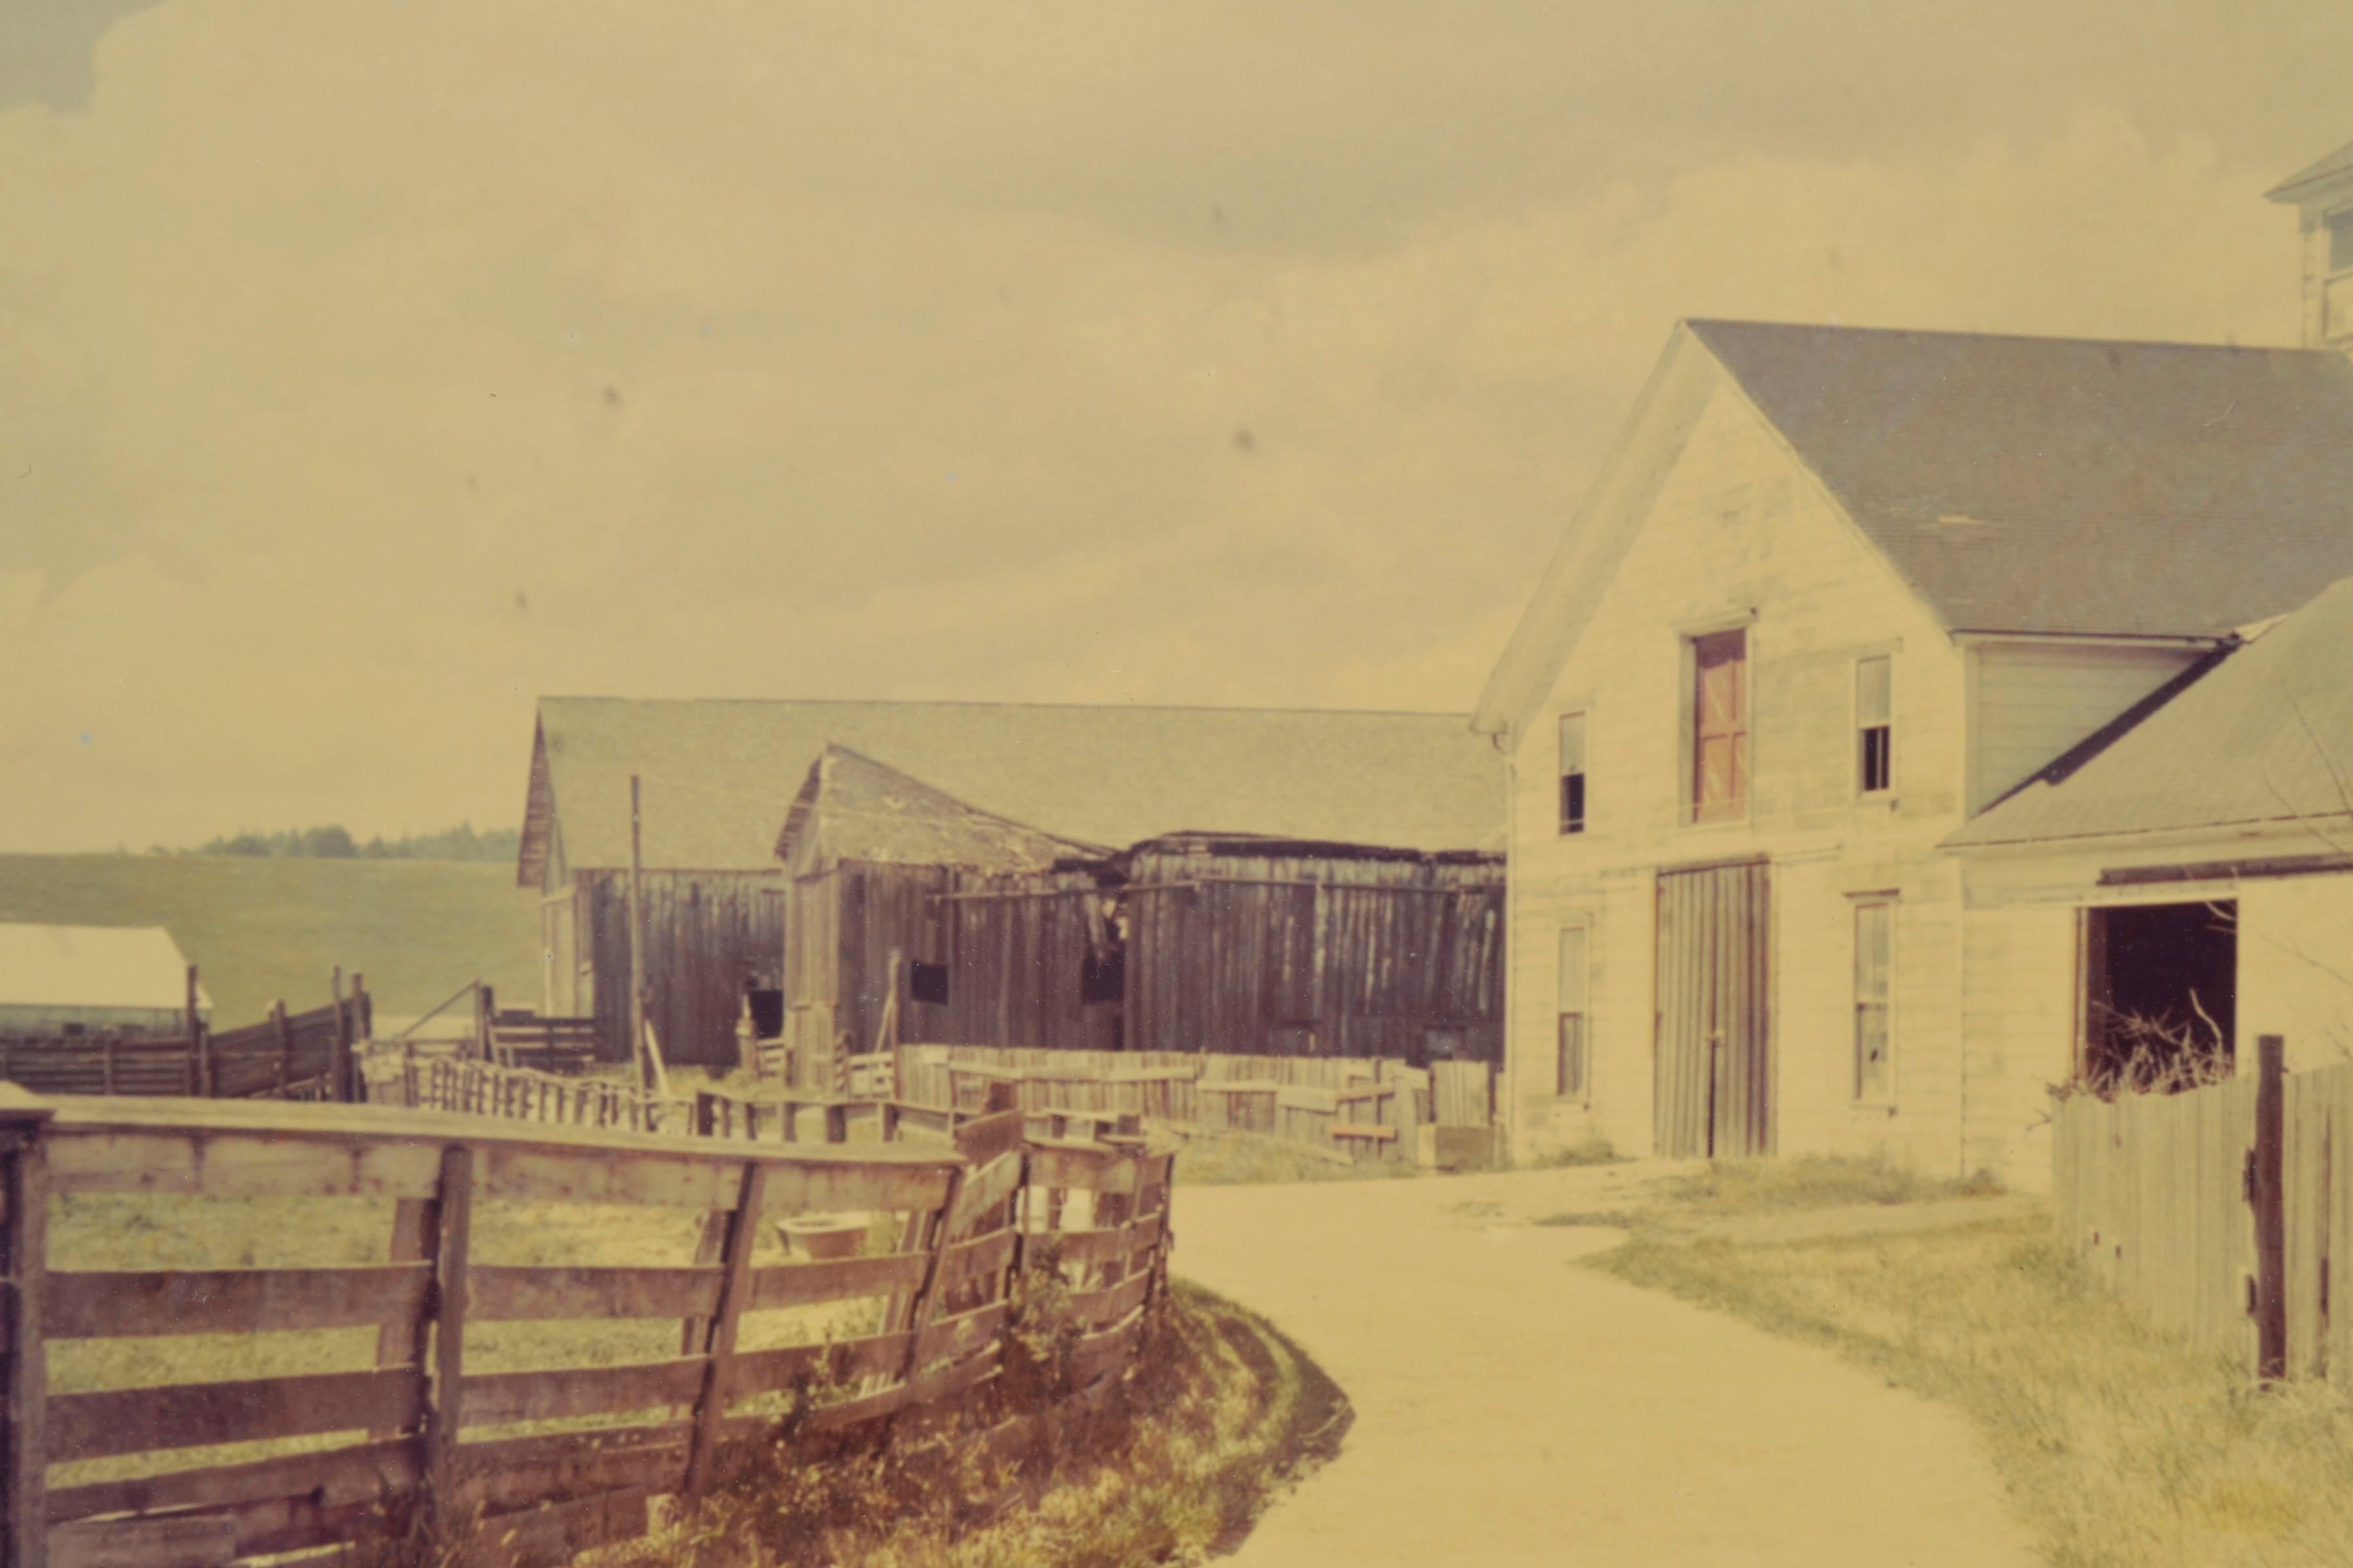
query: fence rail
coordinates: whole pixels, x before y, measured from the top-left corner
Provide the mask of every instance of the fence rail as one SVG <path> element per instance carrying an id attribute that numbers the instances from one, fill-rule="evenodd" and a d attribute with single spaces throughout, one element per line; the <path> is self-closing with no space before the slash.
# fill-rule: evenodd
<path id="1" fill-rule="evenodd" d="M 344 1100 L 351 1097 L 350 1066 L 355 1047 L 370 1035 L 373 1004 L 356 974 L 351 993 L 324 1006 L 290 1015 L 280 1003 L 259 1023 L 217 1032 L 201 1025 L 175 1035 L 154 1037 L 80 1036 L 0 1040 L 0 1079 L 40 1094 L 160 1096 L 237 1099 Z"/>
<path id="2" fill-rule="evenodd" d="M 1345 1162 L 1417 1161 L 1453 1131 L 1476 1130 L 1482 1140 L 1493 1122 L 1493 1068 L 1482 1061 L 1438 1061 L 1419 1069 L 1398 1060 L 1165 1052 L 1121 1053 L 911 1044 L 899 1047 L 893 1066 L 877 1060 L 889 1053 L 852 1058 L 852 1092 L 875 1092 L 895 1081 L 897 1099 L 913 1105 L 970 1110 L 980 1105 L 992 1084 L 1008 1085 L 1018 1105 L 1035 1113 L 1132 1114 L 1192 1131 L 1242 1131 L 1277 1138 Z"/>
<path id="3" fill-rule="evenodd" d="M 2353 1287 L 2353 1160 L 2339 1153 L 2353 1128 L 2353 1063 L 2288 1074 L 2281 1070 L 2282 1040 L 2262 1037 L 2256 1074 L 2174 1094 L 2124 1094 L 2110 1101 L 2079 1094 L 2062 1101 L 2054 1115 L 2054 1195 L 2059 1235 L 2096 1279 L 2158 1324 L 2244 1364 L 2266 1379 L 2326 1377 L 2353 1363 L 2353 1314 L 2333 1310 Z"/>
<path id="4" fill-rule="evenodd" d="M 845 1149 L 583 1130 L 493 1115 L 222 1102 L 38 1099 L 0 1087 L 0 1307 L 9 1414 L 0 1467 L 6 1568 L 196 1567 L 346 1544 L 365 1552 L 422 1525 L 477 1543 L 459 1563 L 532 1568 L 645 1531 L 649 1497 L 701 1494 L 767 1455 L 790 1463 L 836 1443 L 882 1439 L 894 1415 L 966 1415 L 1008 1447 L 1023 1436 L 995 1394 L 1024 1268 L 1057 1268 L 1071 1289 L 1071 1393 L 1098 1398 L 1134 1352 L 1147 1300 L 1164 1286 L 1171 1156 L 1126 1146 L 1028 1139 L 1018 1111 L 958 1124 L 952 1139 Z M 192 1204 L 189 1235 L 233 1226 L 257 1203 L 291 1205 L 273 1243 L 304 1257 L 283 1268 L 60 1268 L 51 1252 L 90 1246 L 75 1200 L 127 1193 Z M 47 1376 L 52 1345 L 178 1335 L 271 1335 L 305 1371 L 157 1386 L 57 1386 Z M 609 1348 L 621 1328 L 668 1319 L 679 1353 L 612 1365 Z M 377 1330 L 359 1362 L 322 1363 L 338 1331 Z M 687 1215 L 702 1222 L 692 1257 L 656 1257 Z M 382 1225 L 371 1263 L 351 1264 L 349 1241 Z M 596 1237 L 569 1255 L 549 1237 Z M 529 1337 L 479 1330 L 533 1322 Z"/>

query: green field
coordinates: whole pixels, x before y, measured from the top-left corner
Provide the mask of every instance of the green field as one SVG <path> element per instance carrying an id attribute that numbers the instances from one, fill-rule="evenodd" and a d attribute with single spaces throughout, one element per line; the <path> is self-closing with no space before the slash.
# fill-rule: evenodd
<path id="1" fill-rule="evenodd" d="M 164 925 L 201 971 L 218 1027 L 235 1026 L 262 1018 L 273 998 L 298 1011 L 326 1004 L 333 967 L 364 972 L 380 1015 L 414 1015 L 471 979 L 489 980 L 507 1005 L 537 1006 L 541 994 L 536 897 L 516 887 L 512 865 L 444 862 L 133 856 L 0 856 L 0 920 L 91 925 Z"/>

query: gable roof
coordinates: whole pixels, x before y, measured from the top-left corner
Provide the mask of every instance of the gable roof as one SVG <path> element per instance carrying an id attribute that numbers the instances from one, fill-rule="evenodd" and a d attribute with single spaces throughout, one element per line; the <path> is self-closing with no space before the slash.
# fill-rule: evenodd
<path id="1" fill-rule="evenodd" d="M 2349 142 L 2292 174 L 2264 195 L 2274 202 L 2292 202 L 2316 193 L 2320 188 L 2353 173 L 2353 142 Z"/>
<path id="2" fill-rule="evenodd" d="M 0 923 L 0 1005 L 103 1008 L 181 1011 L 186 1005 L 186 962 L 168 931 L 163 927 L 107 927 Z M 200 985 L 197 999 L 200 1011 L 210 1011 L 210 1000 Z"/>
<path id="3" fill-rule="evenodd" d="M 974 808 L 1096 843 L 1122 844 L 1187 828 L 1241 830 L 1422 848 L 1495 848 L 1504 838 L 1504 761 L 1461 714 L 960 703 L 546 698 L 540 702 L 518 880 L 535 886 L 555 834 L 572 868 L 618 868 L 629 864 L 629 777 L 641 776 L 643 858 L 649 868 L 770 871 L 779 831 L 812 766 L 829 742 L 882 757 Z"/>
<path id="4" fill-rule="evenodd" d="M 1105 847 L 1062 837 L 973 807 L 943 791 L 847 747 L 829 744 L 813 765 L 776 842 L 776 858 L 788 860 L 803 847 L 820 859 L 1011 870 L 1039 870 L 1069 858 L 1101 858 L 1111 852 Z"/>
<path id="5" fill-rule="evenodd" d="M 1486 731 L 1523 721 L 1569 654 L 1690 431 L 1694 404 L 1713 384 L 1689 368 L 1681 345 L 1697 344 L 1948 632 L 2156 637 L 2210 641 L 2302 602 L 2313 584 L 2353 573 L 2353 365 L 2333 350 L 2240 348 L 1696 320 L 1682 323 L 1491 679 L 1476 721 Z"/>
<path id="6" fill-rule="evenodd" d="M 1952 631 L 2213 637 L 2302 603 L 2315 584 L 2353 572 L 2353 365 L 2334 351 L 2235 348 L 1694 321 L 1690 327 L 1858 524 Z"/>
<path id="7" fill-rule="evenodd" d="M 2016 789 L 1946 840 L 1955 847 L 1978 847 L 2304 821 L 2343 829 L 2353 816 L 2353 579 L 2334 584 L 2306 605 L 2209 660 L 2196 678 L 2176 682 L 2166 700 L 2147 704 L 2136 721 L 2113 726 Z"/>

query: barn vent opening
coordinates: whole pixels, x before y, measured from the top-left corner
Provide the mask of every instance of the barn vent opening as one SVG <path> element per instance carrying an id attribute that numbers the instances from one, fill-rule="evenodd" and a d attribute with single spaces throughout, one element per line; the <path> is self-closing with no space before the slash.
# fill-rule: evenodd
<path id="1" fill-rule="evenodd" d="M 1123 947 L 1090 947 L 1083 953 L 1080 981 L 1082 1005 L 1091 1005 L 1117 1003 L 1124 997 L 1125 952 Z"/>
<path id="2" fill-rule="evenodd" d="M 2227 1078 L 2233 1071 L 2238 940 L 2234 900 L 2094 908 L 2084 916 L 2084 1079 L 2096 1092 L 2171 1092 Z"/>
<path id="3" fill-rule="evenodd" d="M 949 969 L 946 964 L 911 961 L 908 973 L 908 997 L 913 1002 L 945 1005 L 950 1002 Z"/>

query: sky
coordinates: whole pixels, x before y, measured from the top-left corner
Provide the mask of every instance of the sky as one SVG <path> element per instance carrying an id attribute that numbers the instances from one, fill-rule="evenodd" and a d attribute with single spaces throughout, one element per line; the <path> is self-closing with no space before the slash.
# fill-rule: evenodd
<path id="1" fill-rule="evenodd" d="M 2299 276 L 2294 216 L 2261 192 L 2353 135 L 2353 6 L 2049 0 L 1582 0 L 1577 5 L 1206 0 L 1182 6 L 503 0 L 10 0 L 0 43 L 0 850 L 142 849 L 247 828 L 339 821 L 361 835 L 518 821 L 539 694 L 895 698 L 1469 709 L 1624 411 L 1678 317 L 1714 316 L 2217 342 L 2293 342 Z"/>

